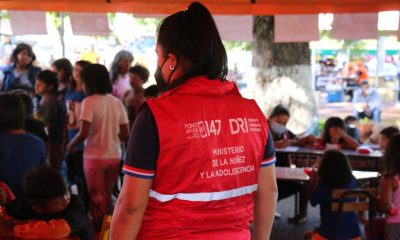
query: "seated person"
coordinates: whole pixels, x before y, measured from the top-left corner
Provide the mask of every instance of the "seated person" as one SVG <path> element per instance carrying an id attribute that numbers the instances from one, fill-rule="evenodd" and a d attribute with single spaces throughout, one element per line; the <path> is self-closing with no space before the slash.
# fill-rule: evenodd
<path id="1" fill-rule="evenodd" d="M 380 123 L 381 119 L 380 120 L 381 114 L 381 105 L 379 93 L 373 88 L 369 85 L 368 81 L 362 81 L 360 88 L 355 91 L 353 99 L 353 108 L 354 106 L 353 115 L 358 119 L 363 118 L 367 118 L 372 119 L 376 123 Z"/>
<path id="2" fill-rule="evenodd" d="M 345 129 L 345 124 L 343 120 L 338 117 L 329 117 L 325 123 L 324 128 L 322 135 L 322 142 L 324 146 L 328 147 L 329 143 L 331 145 L 335 145 L 335 148 L 341 149 L 356 150 L 359 145 L 355 139 L 346 134 Z"/>
<path id="3" fill-rule="evenodd" d="M 361 234 L 356 213 L 354 212 L 350 212 L 342 213 L 339 224 L 340 231 L 338 236 L 335 239 L 338 214 L 339 213 L 331 211 L 332 199 L 332 189 L 350 189 L 357 188 L 357 182 L 352 174 L 352 170 L 349 162 L 346 156 L 341 152 L 337 150 L 327 150 L 323 156 L 318 168 L 318 172 L 312 171 L 310 177 L 310 202 L 313 207 L 320 205 L 320 210 L 321 224 L 314 230 L 311 240 L 343 239 L 360 239 Z"/>
<path id="4" fill-rule="evenodd" d="M 357 118 L 353 116 L 347 116 L 344 120 L 346 128 L 346 134 L 353 138 L 354 139 L 359 143 L 361 142 L 361 136 L 360 131 L 357 126 L 357 122 L 358 122 Z"/>
<path id="5" fill-rule="evenodd" d="M 379 146 L 382 151 L 384 151 L 386 148 L 388 143 L 392 136 L 399 133 L 399 129 L 398 128 L 393 126 L 390 126 L 385 128 L 380 132 L 379 139 Z"/>
<path id="6" fill-rule="evenodd" d="M 303 138 L 299 138 L 294 134 L 290 130 L 286 129 L 286 125 L 290 117 L 290 114 L 287 108 L 286 108 L 281 105 L 277 105 L 273 110 L 270 115 L 268 120 L 270 128 L 271 134 L 273 137 L 274 142 L 274 146 L 278 148 L 283 148 L 289 145 L 302 146 L 313 143 L 316 138 L 312 135 Z M 306 186 L 300 182 L 289 181 L 281 180 L 277 180 L 278 190 L 278 201 L 282 199 L 286 198 L 300 191 L 300 214 L 294 218 L 289 219 L 290 222 L 298 223 L 302 223 L 306 221 L 307 217 L 307 211 L 308 199 L 307 195 Z M 280 153 L 276 153 L 276 166 L 291 166 L 287 155 Z"/>
<path id="7" fill-rule="evenodd" d="M 11 190 L 17 198 L 22 196 L 21 185 L 24 175 L 34 168 L 44 164 L 45 160 L 45 145 L 42 139 L 31 134 L 27 133 L 23 130 L 25 119 L 25 113 L 23 104 L 20 98 L 16 95 L 6 93 L 8 94 L 0 94 L 0 181 L 4 182 Z"/>
<path id="8" fill-rule="evenodd" d="M 26 239 L 62 239 L 68 237 L 78 237 L 81 239 L 90 239 L 87 221 L 82 201 L 77 195 L 70 195 L 65 182 L 59 171 L 51 167 L 41 167 L 28 173 L 24 179 L 23 186 L 25 197 L 19 198 L 5 206 L 0 217 L 0 237 L 12 237 Z"/>
<path id="9" fill-rule="evenodd" d="M 301 138 L 296 136 L 296 135 L 286 128 L 287 122 L 289 121 L 290 115 L 288 109 L 281 105 L 277 105 L 272 111 L 268 119 L 269 125 L 274 141 L 274 146 L 277 148 L 284 148 L 289 145 L 294 146 L 301 146 L 303 147 L 307 145 L 312 145 L 316 140 L 315 136 L 311 135 Z"/>

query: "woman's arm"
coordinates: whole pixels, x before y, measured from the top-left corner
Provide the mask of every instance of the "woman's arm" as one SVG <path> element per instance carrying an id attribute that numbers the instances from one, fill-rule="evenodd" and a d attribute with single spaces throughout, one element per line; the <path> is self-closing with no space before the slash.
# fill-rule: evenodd
<path id="1" fill-rule="evenodd" d="M 379 197 L 377 199 L 377 207 L 378 211 L 382 212 L 386 212 L 387 210 L 391 208 L 392 204 L 392 201 L 391 201 L 393 193 L 393 190 L 397 188 L 398 187 L 394 178 L 392 177 L 382 177 L 380 184 L 381 188 L 381 192 Z"/>
<path id="2" fill-rule="evenodd" d="M 89 130 L 91 125 L 91 123 L 85 120 L 82 120 L 81 123 L 80 131 L 79 131 L 67 146 L 67 151 L 69 152 L 73 152 L 75 147 L 76 146 L 80 144 L 87 138 L 89 134 Z"/>
<path id="3" fill-rule="evenodd" d="M 302 147 L 306 146 L 307 145 L 312 145 L 316 141 L 316 137 L 313 135 L 308 135 L 308 136 L 301 138 L 297 138 L 289 140 L 289 145 L 297 146 Z"/>
<path id="4" fill-rule="evenodd" d="M 111 225 L 110 236 L 110 240 L 130 240 L 135 239 L 140 229 L 141 225 L 142 218 L 147 205 L 149 193 L 152 183 L 152 179 L 146 179 L 129 176 L 125 175 L 124 179 L 124 183 L 120 194 L 118 198 L 112 219 Z"/>
<path id="5" fill-rule="evenodd" d="M 284 139 L 280 140 L 274 141 L 274 147 L 279 149 L 282 148 L 286 148 L 289 144 L 289 140 L 287 139 Z"/>
<path id="6" fill-rule="evenodd" d="M 356 140 L 346 134 L 343 134 L 342 138 L 345 143 L 346 148 L 350 149 L 351 150 L 356 150 L 359 145 Z"/>
<path id="7" fill-rule="evenodd" d="M 277 189 L 275 173 L 275 165 L 265 167 L 261 167 L 258 178 L 258 188 L 255 199 L 254 206 L 254 228 L 252 236 L 252 240 L 262 240 L 269 239 L 275 215 L 278 194 Z"/>

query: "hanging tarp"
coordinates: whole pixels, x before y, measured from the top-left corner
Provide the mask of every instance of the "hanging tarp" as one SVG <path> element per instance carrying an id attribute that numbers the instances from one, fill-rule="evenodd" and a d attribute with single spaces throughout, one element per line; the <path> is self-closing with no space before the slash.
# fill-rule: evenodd
<path id="1" fill-rule="evenodd" d="M 200 1 L 209 8 L 212 13 L 217 14 L 240 14 L 263 15 L 286 14 L 301 14 L 324 13 L 328 12 L 335 13 L 373 12 L 395 10 L 400 10 L 400 0 L 301 0 L 204 0 Z M 185 9 L 191 1 L 183 0 L 0 0 L 0 9 L 9 10 L 26 10 L 49 11 L 82 12 L 119 12 L 142 13 L 163 13 L 168 14 Z"/>
<path id="2" fill-rule="evenodd" d="M 275 15 L 274 42 L 300 42 L 319 41 L 318 14 L 312 14 L 296 15 Z"/>
<path id="3" fill-rule="evenodd" d="M 397 38 L 399 42 L 400 40 L 400 17 L 399 20 L 399 28 L 397 32 Z M 400 79 L 399 78 L 399 80 L 400 80 Z"/>
<path id="4" fill-rule="evenodd" d="M 253 41 L 252 27 L 253 29 L 253 16 L 249 15 L 243 15 L 239 16 L 235 15 L 212 15 L 215 21 L 219 31 L 222 40 L 231 41 Z M 168 16 L 164 14 L 135 14 L 134 16 L 137 18 L 155 18 L 162 19 Z"/>
<path id="5" fill-rule="evenodd" d="M 253 16 L 249 15 L 234 16 L 230 15 L 215 15 L 213 16 L 217 26 L 222 39 L 229 41 L 253 41 L 253 32 L 252 34 L 253 26 Z"/>
<path id="6" fill-rule="evenodd" d="M 40 34 L 47 34 L 46 19 L 46 12 L 30 11 L 10 11 L 9 13 L 12 32 L 15 35 Z"/>
<path id="7" fill-rule="evenodd" d="M 351 40 L 368 39 L 376 39 L 378 36 L 378 13 L 359 13 L 357 14 L 335 14 L 334 17 L 333 23 L 332 38 L 339 39 Z"/>
<path id="8" fill-rule="evenodd" d="M 108 18 L 106 14 L 84 13 L 70 13 L 71 25 L 73 34 L 76 35 L 99 36 L 106 36 L 110 34 Z"/>

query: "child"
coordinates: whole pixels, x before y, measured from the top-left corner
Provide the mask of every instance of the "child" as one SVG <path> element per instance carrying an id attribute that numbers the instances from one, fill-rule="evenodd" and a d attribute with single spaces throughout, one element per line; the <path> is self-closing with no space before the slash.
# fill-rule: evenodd
<path id="1" fill-rule="evenodd" d="M 73 68 L 71 63 L 68 59 L 64 58 L 60 58 L 53 62 L 52 67 L 54 71 L 57 75 L 58 82 L 57 95 L 57 100 L 58 100 L 60 104 L 64 105 L 66 92 L 68 88 L 68 84 L 71 82 Z"/>
<path id="2" fill-rule="evenodd" d="M 385 229 L 385 240 L 395 240 L 400 239 L 400 176 L 400 134 L 396 134 L 391 137 L 389 142 L 386 148 L 384 158 L 384 167 L 383 176 L 380 183 L 381 189 L 381 194 L 378 200 L 378 210 L 388 213 L 387 214 Z"/>
<path id="3" fill-rule="evenodd" d="M 63 157 L 63 146 L 64 120 L 65 116 L 61 105 L 57 100 L 57 95 L 58 83 L 57 78 L 55 74 L 49 70 L 45 70 L 40 72 L 37 76 L 35 87 L 35 92 L 42 97 L 36 112 L 36 118 L 43 122 L 46 126 L 48 134 L 47 151 L 47 156 L 50 161 L 51 165 L 56 168 L 59 168 Z"/>
<path id="4" fill-rule="evenodd" d="M 145 100 L 144 93 L 143 84 L 146 83 L 149 77 L 149 73 L 148 69 L 138 64 L 129 69 L 129 74 L 130 84 L 132 89 L 127 91 L 124 95 L 123 100 L 126 107 L 129 121 L 129 128 L 131 129 L 135 120 L 138 111 L 140 106 Z"/>
<path id="5" fill-rule="evenodd" d="M 103 195 L 103 191 L 95 190 L 93 190 L 90 197 L 91 201 L 91 210 L 93 226 L 95 231 L 98 232 L 101 230 L 102 225 L 102 221 L 105 215 L 101 206 L 105 196 Z"/>
<path id="6" fill-rule="evenodd" d="M 312 238 L 314 240 L 334 239 L 337 224 L 340 226 L 340 231 L 336 239 L 360 239 L 360 229 L 358 223 L 356 212 L 342 213 L 341 218 L 341 222 L 337 223 L 338 215 L 338 213 L 331 212 L 332 196 L 332 190 L 337 189 L 352 189 L 357 187 L 356 179 L 353 177 L 351 168 L 347 157 L 341 152 L 337 150 L 329 150 L 325 152 L 319 165 L 318 173 L 312 172 L 310 184 L 311 189 L 310 202 L 312 206 L 320 205 L 320 210 L 321 222 L 320 226 L 315 229 Z"/>
<path id="7" fill-rule="evenodd" d="M 11 94 L 0 94 L 0 181 L 4 182 L 9 187 L 16 197 L 22 197 L 21 184 L 24 176 L 27 172 L 36 167 L 42 165 L 45 161 L 45 144 L 41 139 L 33 135 L 26 133 L 23 129 L 25 118 L 25 112 L 23 103 L 17 95 Z"/>
<path id="8" fill-rule="evenodd" d="M 357 127 L 357 123 L 358 121 L 356 117 L 352 116 L 348 116 L 344 119 L 346 130 L 346 134 L 353 138 L 354 139 L 358 142 L 361 142 L 361 135 L 360 131 Z"/>
<path id="9" fill-rule="evenodd" d="M 89 235 L 88 226 L 82 203 L 78 196 L 69 194 L 67 187 L 59 171 L 51 167 L 45 166 L 34 170 L 28 173 L 24 179 L 23 186 L 25 197 L 19 198 L 5 206 L 5 212 L 0 218 L 7 220 L 11 220 L 8 231 L 3 231 L 0 235 L 5 234 L 18 238 L 29 239 L 62 239 L 68 237 L 78 237 L 81 239 L 90 239 Z"/>
<path id="10" fill-rule="evenodd" d="M 86 96 L 83 90 L 83 84 L 81 80 L 80 74 L 84 67 L 88 66 L 91 63 L 87 61 L 77 61 L 74 68 L 73 73 L 73 78 L 68 87 L 65 97 L 67 113 L 67 138 L 68 142 L 72 141 L 72 140 L 79 131 L 80 125 L 79 119 L 81 111 L 81 105 L 83 100 Z M 66 163 L 68 167 L 67 173 L 68 179 L 71 184 L 77 184 L 79 196 L 83 199 L 85 205 L 85 209 L 89 209 L 89 200 L 84 176 L 83 167 L 83 143 L 77 146 L 77 151 L 67 154 Z"/>
<path id="11" fill-rule="evenodd" d="M 392 126 L 384 128 L 381 132 L 380 130 L 379 140 L 378 141 L 380 149 L 383 151 L 385 150 L 389 141 L 392 136 L 399 133 L 399 129 L 396 127 Z"/>
<path id="12" fill-rule="evenodd" d="M 100 191 L 105 195 L 101 205 L 103 213 L 110 213 L 111 207 L 111 197 L 112 189 L 118 177 L 119 171 L 121 153 L 120 144 L 120 136 L 122 141 L 127 142 L 129 138 L 128 119 L 122 102 L 117 98 L 111 95 L 112 87 L 107 69 L 103 65 L 97 64 L 91 64 L 84 68 L 81 74 L 85 92 L 88 96 L 83 100 L 80 119 L 81 123 L 80 131 L 68 145 L 66 150 L 73 152 L 76 146 L 85 140 L 84 153 L 84 172 L 90 196 L 95 191 Z"/>
<path id="13" fill-rule="evenodd" d="M 324 128 L 322 135 L 322 142 L 325 146 L 332 145 L 336 145 L 335 148 L 352 150 L 356 150 L 359 145 L 353 138 L 346 134 L 344 121 L 338 117 L 329 117 L 325 123 Z"/>

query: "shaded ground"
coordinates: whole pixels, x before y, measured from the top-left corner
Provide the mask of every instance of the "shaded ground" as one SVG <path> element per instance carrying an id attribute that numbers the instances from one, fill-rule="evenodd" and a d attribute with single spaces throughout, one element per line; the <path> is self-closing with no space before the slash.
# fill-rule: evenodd
<path id="1" fill-rule="evenodd" d="M 288 224 L 287 219 L 293 216 L 294 212 L 294 197 L 290 197 L 282 200 L 278 202 L 277 212 L 281 214 L 281 218 L 275 219 L 272 231 L 271 240 L 294 240 L 303 239 L 303 234 L 319 225 L 319 208 L 314 208 L 309 205 L 308 212 L 308 219 L 305 223 L 298 225 Z"/>

